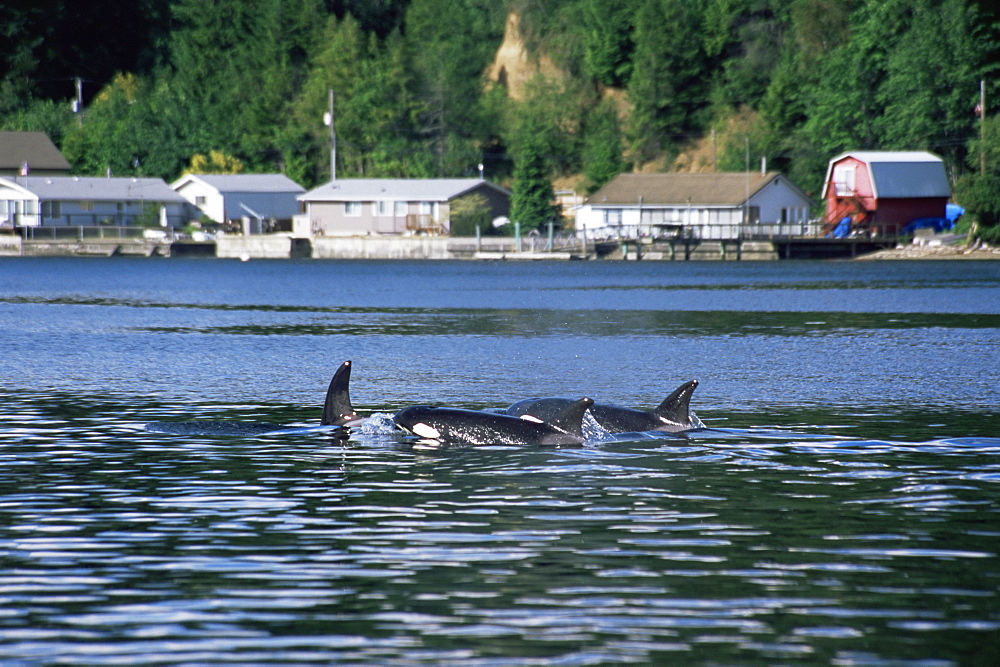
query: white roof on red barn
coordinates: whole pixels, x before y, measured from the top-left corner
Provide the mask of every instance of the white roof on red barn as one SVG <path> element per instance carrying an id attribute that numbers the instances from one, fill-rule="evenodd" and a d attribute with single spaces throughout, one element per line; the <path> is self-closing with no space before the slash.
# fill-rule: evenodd
<path id="1" fill-rule="evenodd" d="M 914 198 L 951 197 L 951 189 L 943 161 L 940 157 L 925 151 L 855 151 L 842 154 L 830 160 L 825 182 L 827 186 L 831 181 L 834 165 L 846 158 L 853 158 L 865 164 L 869 169 L 874 195 L 878 198 Z"/>

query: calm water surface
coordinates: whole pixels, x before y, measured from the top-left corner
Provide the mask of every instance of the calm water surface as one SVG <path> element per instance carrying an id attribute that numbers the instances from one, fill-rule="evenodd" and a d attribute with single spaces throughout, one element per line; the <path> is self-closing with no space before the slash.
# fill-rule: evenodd
<path id="1" fill-rule="evenodd" d="M 675 664 L 1000 665 L 1000 262 L 529 263 L 251 261 L 112 259 L 0 259 L 0 637 L 0 664 L 414 664 L 506 665 Z M 682 436 L 594 438 L 575 448 L 424 448 L 391 429 L 390 414 L 414 402 L 495 409 L 532 395 L 584 396 L 635 407 L 650 407 L 691 377 L 701 381 L 691 405 L 708 428 Z M 316 426 L 326 383 L 344 359 L 354 360 L 352 398 L 369 420 L 345 437 Z M 254 437 L 150 433 L 148 421 L 266 421 L 290 426 L 282 433 Z"/>

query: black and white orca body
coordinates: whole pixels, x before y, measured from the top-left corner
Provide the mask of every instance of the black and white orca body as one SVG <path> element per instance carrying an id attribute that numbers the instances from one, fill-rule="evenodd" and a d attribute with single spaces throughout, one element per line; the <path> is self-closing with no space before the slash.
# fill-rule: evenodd
<path id="1" fill-rule="evenodd" d="M 422 439 L 445 443 L 479 445 L 544 445 L 553 446 L 578 444 L 583 442 L 582 422 L 585 411 L 593 404 L 592 399 L 584 398 L 567 403 L 563 409 L 548 419 L 540 419 L 531 415 L 513 416 L 507 414 L 445 407 L 435 407 L 423 405 L 411 406 L 400 410 L 393 418 L 394 423 L 402 429 Z"/>
<path id="2" fill-rule="evenodd" d="M 595 403 L 589 407 L 589 411 L 597 423 L 609 433 L 668 432 L 680 432 L 702 427 L 700 421 L 690 413 L 690 399 L 698 384 L 698 380 L 691 380 L 681 386 L 671 394 L 655 409 L 648 411 L 639 410 L 602 403 Z M 526 399 L 515 403 L 506 409 L 506 414 L 518 417 L 529 415 L 542 420 L 547 420 L 573 402 L 574 399 L 550 397 L 548 398 Z"/>

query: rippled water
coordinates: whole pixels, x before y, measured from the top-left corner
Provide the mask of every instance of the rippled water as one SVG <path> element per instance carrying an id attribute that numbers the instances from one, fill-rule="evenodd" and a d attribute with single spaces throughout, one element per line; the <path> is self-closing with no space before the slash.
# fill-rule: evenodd
<path id="1" fill-rule="evenodd" d="M 565 263 L 561 264 L 169 260 L 7 259 L 0 261 L 0 316 L 5 338 L 0 384 L 0 664 L 461 664 L 512 665 L 629 663 L 703 664 L 992 665 L 1000 661 L 1000 262 Z M 413 402 L 495 409 L 527 396 L 577 395 L 648 408 L 691 377 L 701 382 L 691 404 L 709 428 L 681 436 L 595 436 L 579 447 L 420 447 L 392 429 L 390 414 Z M 352 398 L 369 420 L 348 434 L 317 427 L 322 396 L 333 370 L 346 358 L 354 361 Z M 283 433 L 256 436 L 182 435 L 146 431 L 148 421 L 270 422 L 289 426 Z"/>

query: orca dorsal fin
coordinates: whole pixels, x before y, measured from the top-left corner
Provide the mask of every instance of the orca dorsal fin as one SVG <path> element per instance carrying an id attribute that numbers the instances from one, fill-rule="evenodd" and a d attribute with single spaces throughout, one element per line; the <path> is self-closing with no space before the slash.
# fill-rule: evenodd
<path id="1" fill-rule="evenodd" d="M 673 423 L 684 425 L 691 424 L 689 403 L 692 395 L 698 384 L 698 380 L 692 380 L 683 384 L 672 393 L 656 408 L 652 412 L 658 417 Z"/>
<path id="2" fill-rule="evenodd" d="M 351 369 L 351 361 L 347 360 L 339 367 L 333 376 L 328 388 L 321 417 L 321 425 L 341 425 L 357 420 L 357 415 L 352 406 L 349 393 L 349 389 Z"/>
<path id="3" fill-rule="evenodd" d="M 585 397 L 572 403 L 565 408 L 553 419 L 547 423 L 555 428 L 571 435 L 583 438 L 582 422 L 587 409 L 594 404 L 593 399 Z"/>

